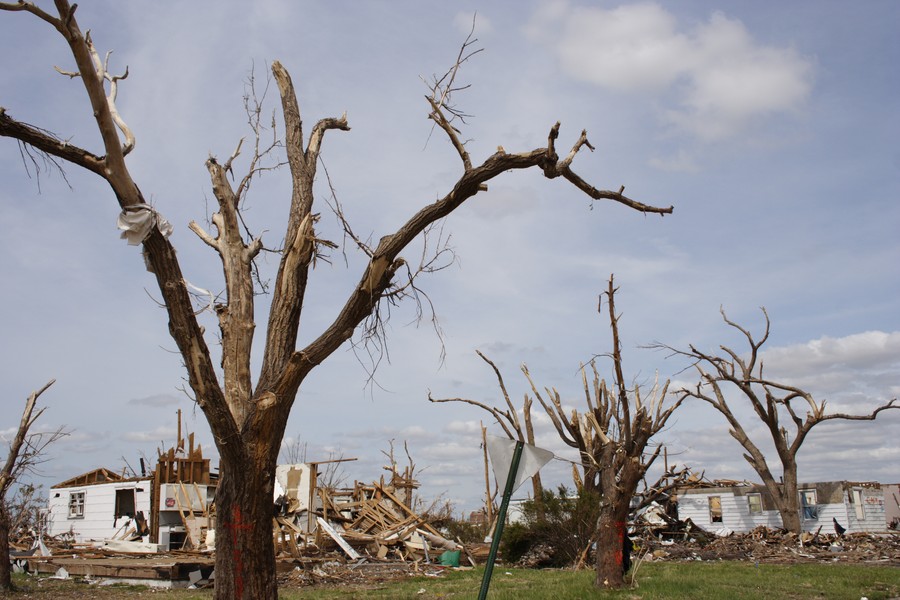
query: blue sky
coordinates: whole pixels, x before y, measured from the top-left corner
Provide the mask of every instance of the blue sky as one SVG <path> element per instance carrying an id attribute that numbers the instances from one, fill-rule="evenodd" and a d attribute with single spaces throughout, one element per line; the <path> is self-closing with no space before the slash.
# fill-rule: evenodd
<path id="1" fill-rule="evenodd" d="M 287 431 L 308 444 L 308 458 L 358 457 L 345 469 L 350 480 L 380 477 L 390 439 L 399 451 L 407 441 L 427 497 L 442 495 L 464 510 L 477 506 L 483 478 L 477 424 L 487 416 L 467 405 L 429 405 L 426 394 L 500 402 L 496 380 L 474 351 L 478 348 L 498 364 L 516 401 L 527 392 L 518 366 L 526 362 L 538 385 L 557 388 L 576 407 L 580 396 L 578 364 L 611 349 L 608 323 L 595 308 L 611 272 L 616 276 L 626 370 L 639 383 L 672 377 L 675 387 L 693 378 L 683 363 L 642 347 L 653 342 L 708 349 L 741 343 L 721 321 L 719 306 L 737 321 L 759 333 L 764 305 L 773 321 L 765 369 L 828 400 L 832 409 L 861 412 L 898 395 L 900 383 L 900 146 L 899 4 L 891 1 L 758 3 L 472 2 L 226 2 L 207 3 L 91 2 L 76 13 L 115 71 L 130 70 L 119 91 L 118 108 L 138 139 L 128 164 L 145 195 L 175 227 L 172 238 L 191 284 L 218 292 L 223 288 L 219 261 L 186 226 L 191 219 L 206 223 L 214 203 L 204 162 L 209 155 L 227 157 L 248 131 L 241 101 L 251 71 L 262 90 L 270 61 L 280 60 L 293 75 L 306 123 L 347 112 L 352 131 L 328 133 L 321 156 L 356 234 L 375 240 L 397 228 L 415 209 L 445 194 L 460 173 L 459 158 L 427 119 L 424 80 L 449 68 L 476 15 L 479 53 L 460 74 L 471 87 L 456 99 L 471 117 L 461 131 L 475 163 L 502 145 L 510 153 L 543 146 L 553 122 L 562 121 L 560 148 L 568 148 L 584 128 L 597 151 L 579 153 L 573 169 L 600 188 L 618 189 L 643 202 L 676 208 L 671 217 L 645 216 L 613 204 L 593 203 L 564 182 L 544 180 L 538 172 L 505 174 L 448 218 L 442 227 L 457 256 L 453 265 L 422 282 L 440 321 L 443 343 L 427 320 L 417 326 L 413 304 L 394 308 L 389 323 L 389 356 L 370 383 L 366 361 L 345 346 L 306 379 Z M 68 168 L 69 188 L 57 173 L 26 174 L 16 143 L 0 139 L 0 272 L 5 290 L 0 299 L 4 343 L 0 347 L 0 432 L 9 436 L 27 394 L 53 376 L 59 381 L 45 395 L 44 427 L 65 425 L 74 430 L 44 467 L 46 485 L 99 466 L 116 469 L 173 442 L 177 408 L 211 453 L 212 443 L 201 414 L 181 391 L 185 376 L 139 252 L 118 238 L 115 197 L 96 176 Z M 52 70 L 73 68 L 65 43 L 51 28 L 31 15 L 0 13 L 0 104 L 13 115 L 95 151 L 99 144 L 82 87 Z M 799 456 L 801 478 L 898 481 L 900 411 L 888 411 L 874 423 L 827 423 L 814 430 Z M 754 478 L 720 417 L 705 406 L 687 405 L 661 437 L 674 461 L 717 478 Z M 364 268 L 360 255 L 349 247 L 315 270 L 300 340 L 311 340 L 330 321 Z M 279 245 L 289 194 L 288 172 L 274 172 L 257 181 L 248 199 L 247 223 L 272 247 Z M 545 419 L 539 419 L 539 444 L 571 459 Z M 341 243 L 341 232 L 323 201 L 321 236 Z M 556 460 L 544 469 L 549 481 L 569 482 L 567 463 Z M 204 316 L 211 343 L 217 326 Z M 273 84 L 267 110 L 277 108 Z M 276 262 L 261 265 L 271 278 Z"/>

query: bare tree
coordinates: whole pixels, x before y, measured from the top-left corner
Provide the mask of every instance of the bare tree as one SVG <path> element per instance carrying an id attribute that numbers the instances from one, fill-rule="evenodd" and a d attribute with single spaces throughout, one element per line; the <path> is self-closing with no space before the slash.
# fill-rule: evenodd
<path id="1" fill-rule="evenodd" d="M 826 400 L 816 401 L 812 394 L 794 386 L 765 377 L 760 349 L 770 336 L 770 322 L 766 309 L 761 308 L 765 319 L 765 332 L 757 342 L 749 330 L 728 319 L 724 309 L 720 309 L 724 322 L 741 333 L 749 345 L 749 355 L 743 357 L 729 347 L 720 346 L 721 353 L 706 353 L 691 345 L 688 350 L 677 350 L 668 346 L 656 344 L 691 360 L 701 379 L 694 387 L 679 390 L 680 399 L 695 398 L 708 403 L 725 417 L 730 426 L 729 433 L 745 449 L 744 457 L 763 481 L 781 516 L 784 528 L 798 534 L 801 530 L 800 499 L 798 489 L 797 454 L 811 429 L 818 424 L 830 420 L 874 420 L 880 412 L 892 408 L 900 408 L 894 398 L 866 415 L 853 415 L 841 413 L 825 413 Z M 769 433 L 782 468 L 782 484 L 778 482 L 760 448 L 747 434 L 744 425 L 733 411 L 729 402 L 747 402 Z M 805 417 L 801 415 L 795 402 L 808 407 Z M 737 388 L 737 399 L 729 400 L 729 388 Z"/>
<path id="2" fill-rule="evenodd" d="M 48 432 L 30 432 L 33 425 L 44 412 L 45 407 L 35 411 L 36 399 L 56 381 L 52 379 L 37 391 L 32 392 L 28 398 L 16 433 L 9 445 L 8 453 L 0 474 L 0 591 L 9 592 L 12 588 L 9 554 L 9 537 L 11 522 L 6 496 L 11 487 L 25 475 L 35 472 L 36 467 L 46 460 L 45 451 L 48 446 L 68 434 L 61 428 Z"/>
<path id="3" fill-rule="evenodd" d="M 624 585 L 623 553 L 628 515 L 632 509 L 631 502 L 646 474 L 661 452 L 661 444 L 652 448 L 651 439 L 664 428 L 673 412 L 681 405 L 681 400 L 665 405 L 669 381 L 660 386 L 656 381 L 647 394 L 636 382 L 629 388 L 625 378 L 614 296 L 616 290 L 611 276 L 606 294 L 613 345 L 612 354 L 614 385 L 612 390 L 599 375 L 595 359 L 589 363 L 593 376 L 589 382 L 586 368 L 582 367 L 582 377 L 586 406 L 584 413 L 574 409 L 567 413 L 556 388 L 544 388 L 549 400 L 544 399 L 529 376 L 533 391 L 565 443 L 578 450 L 584 474 L 584 487 L 600 494 L 600 512 L 594 539 L 597 545 L 595 586 L 603 588 L 618 588 Z M 643 491 L 641 505 L 645 505 L 674 487 L 680 479 L 677 473 L 668 473 Z"/>
<path id="4" fill-rule="evenodd" d="M 558 434 L 565 443 L 578 451 L 583 472 L 583 487 L 590 493 L 596 493 L 600 499 L 600 513 L 592 542 L 597 542 L 595 585 L 604 588 L 618 588 L 624 584 L 623 549 L 627 518 L 632 508 L 631 503 L 647 472 L 661 452 L 662 446 L 658 445 L 649 452 L 651 438 L 664 428 L 670 416 L 681 403 L 681 399 L 664 408 L 668 384 L 654 385 L 648 396 L 642 396 L 640 386 L 627 387 L 623 371 L 617 317 L 615 313 L 613 277 L 606 293 L 613 339 L 614 390 L 599 375 L 595 360 L 589 364 L 594 377 L 589 382 L 586 367 L 582 366 L 582 378 L 587 409 L 582 412 L 564 407 L 560 393 L 554 388 L 545 388 L 546 400 L 535 384 L 526 366 L 521 366 L 535 396 L 550 418 Z M 495 370 L 506 400 L 507 410 L 501 410 L 477 401 L 459 398 L 430 399 L 435 402 L 457 401 L 472 404 L 491 413 L 510 438 L 514 439 L 513 430 L 521 440 L 521 427 L 499 372 L 495 365 L 482 356 Z M 645 505 L 677 486 L 681 480 L 680 473 L 669 472 L 643 491 L 640 506 Z"/>
<path id="5" fill-rule="evenodd" d="M 510 398 L 501 373 L 496 364 L 476 349 L 476 354 L 490 366 L 494 372 L 506 406 L 504 410 L 474 400 L 461 398 L 445 398 L 441 399 L 433 398 L 429 392 L 429 400 L 436 403 L 453 402 L 460 402 L 474 405 L 491 414 L 509 438 L 535 445 L 534 431 L 531 412 L 533 401 L 528 395 L 524 396 L 522 411 L 522 418 L 520 419 L 516 408 Z M 493 504 L 493 498 L 490 492 L 490 483 L 487 468 L 487 452 L 486 441 L 484 437 L 485 429 L 482 425 L 482 434 L 485 453 L 486 493 L 486 510 L 488 523 L 492 528 Z M 543 489 L 539 473 L 532 476 L 533 496 L 539 518 L 543 518 Z"/>
<path id="6" fill-rule="evenodd" d="M 14 118 L 0 109 L 0 135 L 16 138 L 25 149 L 82 167 L 107 181 L 122 208 L 121 225 L 143 249 L 146 262 L 156 279 L 169 317 L 169 329 L 183 359 L 191 389 L 210 426 L 221 460 L 217 497 L 216 597 L 262 600 L 277 597 L 274 554 L 270 523 L 274 471 L 289 413 L 305 377 L 354 335 L 359 327 L 364 339 L 380 341 L 383 305 L 417 294 L 416 276 L 434 269 L 433 256 L 411 267 L 400 255 L 411 243 L 470 198 L 485 190 L 488 182 L 506 172 L 538 167 L 549 179 L 563 178 L 594 200 L 610 200 L 644 213 L 669 214 L 673 207 L 658 208 L 632 200 L 619 191 L 598 190 L 573 171 L 571 164 L 582 147 L 593 149 L 584 131 L 563 159 L 556 153 L 559 123 L 551 127 L 546 147 L 512 154 L 501 148 L 478 165 L 473 163 L 457 129 L 463 115 L 453 104 L 458 69 L 472 54 L 469 37 L 448 74 L 433 81 L 428 98 L 430 119 L 449 139 L 461 159 L 462 173 L 446 195 L 423 207 L 394 232 L 383 236 L 374 248 L 355 237 L 345 220 L 345 231 L 369 259 L 363 273 L 332 322 L 303 348 L 296 348 L 311 267 L 325 241 L 316 236 L 313 185 L 326 132 L 350 129 L 346 116 L 320 119 L 304 137 L 304 124 L 290 75 L 278 60 L 271 67 L 280 95 L 285 134 L 284 147 L 293 185 L 279 266 L 273 285 L 260 371 L 254 383 L 250 370 L 254 323 L 254 260 L 263 248 L 262 239 L 244 235 L 241 211 L 242 200 L 268 146 L 258 143 L 246 174 L 235 188 L 227 176 L 240 152 L 240 145 L 225 162 L 211 157 L 206 163 L 219 211 L 212 215 L 215 236 L 193 223 L 190 227 L 222 260 L 226 294 L 222 303 L 211 303 L 218 318 L 223 380 L 218 379 L 214 360 L 199 322 L 174 248 L 168 238 L 169 224 L 146 202 L 125 161 L 136 139 L 115 106 L 118 88 L 129 72 L 116 77 L 77 22 L 74 5 L 65 0 L 55 0 L 56 14 L 50 14 L 31 2 L 0 3 L 0 9 L 28 13 L 50 24 L 67 41 L 77 68 L 68 75 L 81 78 L 104 146 L 99 154 L 83 149 Z"/>

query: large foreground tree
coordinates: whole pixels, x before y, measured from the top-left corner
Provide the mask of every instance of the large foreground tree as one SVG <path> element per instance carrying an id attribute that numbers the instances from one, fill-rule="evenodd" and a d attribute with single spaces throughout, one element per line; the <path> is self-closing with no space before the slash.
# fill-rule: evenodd
<path id="1" fill-rule="evenodd" d="M 744 355 L 724 345 L 720 346 L 720 352 L 704 352 L 691 345 L 688 350 L 679 350 L 666 346 L 662 346 L 691 360 L 699 375 L 699 381 L 696 385 L 678 390 L 679 401 L 689 398 L 699 399 L 707 403 L 724 416 L 730 426 L 729 433 L 745 450 L 744 458 L 760 477 L 780 514 L 784 529 L 798 533 L 802 530 L 800 494 L 798 488 L 797 454 L 813 427 L 828 420 L 874 420 L 881 411 L 900 408 L 895 399 L 877 407 L 870 414 L 856 415 L 841 413 L 826 413 L 826 400 L 816 400 L 811 393 L 782 381 L 776 381 L 764 375 L 761 349 L 769 337 L 770 325 L 768 313 L 762 308 L 766 326 L 762 337 L 757 341 L 749 330 L 728 319 L 725 310 L 720 311 L 724 322 L 744 336 L 750 351 Z M 782 472 L 778 481 L 763 452 L 747 433 L 747 428 L 758 423 L 762 424 L 773 444 Z M 749 404 L 755 415 L 748 420 L 734 411 L 732 405 Z"/>
<path id="2" fill-rule="evenodd" d="M 235 187 L 227 177 L 239 152 L 222 162 L 210 157 L 206 164 L 219 210 L 212 217 L 214 235 L 192 222 L 191 229 L 220 255 L 227 297 L 214 307 L 218 318 L 222 373 L 220 381 L 175 251 L 167 236 L 170 226 L 147 201 L 128 169 L 125 156 L 134 148 L 135 137 L 115 107 L 119 85 L 124 77 L 109 73 L 108 60 L 102 60 L 89 35 L 83 34 L 72 6 L 65 0 L 55 0 L 55 15 L 30 2 L 0 3 L 0 9 L 25 13 L 43 20 L 67 41 L 76 67 L 64 74 L 81 78 L 104 146 L 98 153 L 73 145 L 0 109 L 0 134 L 18 140 L 27 151 L 36 151 L 95 173 L 109 184 L 122 210 L 120 224 L 132 242 L 142 244 L 146 264 L 155 277 L 168 314 L 169 329 L 187 368 L 189 385 L 210 426 L 221 459 L 217 501 L 216 597 L 261 600 L 277 597 L 271 519 L 274 470 L 291 407 L 306 376 L 363 327 L 363 335 L 379 332 L 380 306 L 416 293 L 415 277 L 434 268 L 427 258 L 417 267 L 408 265 L 400 255 L 412 242 L 470 198 L 487 189 L 485 184 L 504 172 L 537 168 L 549 179 L 562 178 L 595 200 L 610 200 L 645 213 L 670 214 L 672 207 L 658 208 L 629 199 L 621 192 L 599 190 L 572 171 L 572 162 L 582 147 L 592 148 L 584 131 L 562 159 L 557 153 L 558 123 L 551 128 L 546 147 L 514 153 L 500 149 L 479 164 L 473 163 L 456 127 L 461 116 L 451 102 L 458 68 L 471 54 L 468 39 L 456 62 L 444 78 L 436 78 L 427 97 L 430 119 L 446 134 L 461 160 L 462 173 L 445 196 L 423 206 L 395 231 L 383 236 L 374 248 L 353 237 L 369 260 L 356 286 L 345 300 L 336 299 L 337 315 L 306 347 L 296 347 L 310 272 L 323 240 L 317 238 L 313 188 L 322 144 L 328 130 L 349 130 L 347 117 L 320 119 L 304 134 L 304 125 L 293 85 L 286 69 L 276 60 L 271 69 L 279 90 L 285 131 L 284 148 L 293 184 L 277 275 L 273 283 L 260 370 L 255 382 L 251 374 L 251 353 L 254 336 L 254 260 L 263 247 L 262 239 L 245 236 L 242 227 L 241 203 L 267 149 L 277 149 L 257 142 L 247 173 Z"/>

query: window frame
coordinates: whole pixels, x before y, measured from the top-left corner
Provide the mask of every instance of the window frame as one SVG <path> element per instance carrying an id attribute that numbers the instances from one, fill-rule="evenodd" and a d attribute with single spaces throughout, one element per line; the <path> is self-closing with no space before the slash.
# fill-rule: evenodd
<path id="1" fill-rule="evenodd" d="M 848 494 L 850 503 L 854 506 L 855 514 L 857 520 L 866 520 L 865 505 L 861 488 L 852 488 Z"/>
<path id="2" fill-rule="evenodd" d="M 129 488 L 119 488 L 115 490 L 115 506 L 114 511 L 115 519 L 123 517 L 133 518 L 137 511 L 137 500 L 135 487 Z"/>
<path id="3" fill-rule="evenodd" d="M 84 490 L 71 492 L 69 493 L 68 504 L 68 519 L 83 519 L 84 517 L 85 502 L 86 494 Z"/>
<path id="4" fill-rule="evenodd" d="M 818 520 L 819 516 L 817 490 L 813 488 L 799 490 L 801 520 L 812 521 Z"/>
<path id="5" fill-rule="evenodd" d="M 724 517 L 722 508 L 721 495 L 716 495 L 714 496 L 708 496 L 707 500 L 709 519 L 709 523 L 724 523 Z M 718 507 L 713 507 L 715 503 Z"/>
<path id="6" fill-rule="evenodd" d="M 750 515 L 763 514 L 762 494 L 760 493 L 752 493 L 748 494 L 747 493 L 748 509 Z"/>

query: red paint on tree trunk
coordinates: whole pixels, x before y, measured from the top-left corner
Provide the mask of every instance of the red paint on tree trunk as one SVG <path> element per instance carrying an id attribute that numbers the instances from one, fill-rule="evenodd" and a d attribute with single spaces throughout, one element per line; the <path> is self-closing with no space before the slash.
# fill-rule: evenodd
<path id="1" fill-rule="evenodd" d="M 240 506 L 234 505 L 232 511 L 232 522 L 226 525 L 230 530 L 232 539 L 233 547 L 232 557 L 234 562 L 234 569 L 235 577 L 234 584 L 237 598 L 243 598 L 243 565 L 241 547 L 239 541 L 240 531 L 249 529 L 249 525 L 243 524 Z"/>

